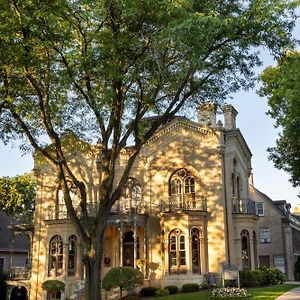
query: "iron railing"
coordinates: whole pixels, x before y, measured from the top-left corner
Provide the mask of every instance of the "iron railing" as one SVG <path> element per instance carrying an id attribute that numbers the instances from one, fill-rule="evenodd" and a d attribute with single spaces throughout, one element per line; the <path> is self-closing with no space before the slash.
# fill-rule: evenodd
<path id="1" fill-rule="evenodd" d="M 15 267 L 10 267 L 10 273 L 9 275 L 10 279 L 17 280 L 24 280 L 29 279 L 31 274 L 30 271 L 30 267 L 28 266 L 13 266 Z"/>
<path id="2" fill-rule="evenodd" d="M 168 201 L 162 201 L 161 206 L 161 210 L 165 212 L 171 212 L 180 210 L 193 211 L 207 211 L 207 201 L 205 196 L 201 194 L 195 193 L 188 193 L 190 194 L 172 195 L 169 197 Z"/>
<path id="3" fill-rule="evenodd" d="M 232 198 L 232 213 L 237 214 L 252 214 L 257 215 L 255 201 L 251 200 L 252 199 L 244 198 L 239 200 L 234 198 L 233 200 Z"/>

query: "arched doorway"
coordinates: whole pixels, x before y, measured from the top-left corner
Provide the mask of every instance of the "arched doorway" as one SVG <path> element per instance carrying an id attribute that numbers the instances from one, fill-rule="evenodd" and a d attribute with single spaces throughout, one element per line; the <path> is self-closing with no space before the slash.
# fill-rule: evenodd
<path id="1" fill-rule="evenodd" d="M 123 239 L 123 265 L 126 266 L 134 267 L 134 243 L 134 235 L 133 231 L 127 231 L 129 232 L 125 232 Z M 137 236 L 136 244 L 137 242 L 136 249 L 136 259 L 139 259 L 139 241 Z"/>
<path id="2" fill-rule="evenodd" d="M 16 287 L 12 289 L 10 297 L 10 300 L 26 300 L 28 299 L 27 292 L 26 288 L 22 286 L 23 287 L 19 286 L 21 287 Z"/>

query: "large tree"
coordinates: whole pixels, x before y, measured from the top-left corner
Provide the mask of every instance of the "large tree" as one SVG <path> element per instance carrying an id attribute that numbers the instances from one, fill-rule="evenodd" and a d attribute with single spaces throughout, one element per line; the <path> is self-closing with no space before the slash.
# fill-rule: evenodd
<path id="1" fill-rule="evenodd" d="M 275 126 L 280 129 L 279 137 L 276 141 L 276 146 L 268 149 L 270 153 L 270 158 L 274 163 L 277 168 L 282 169 L 291 175 L 291 181 L 294 187 L 300 187 L 300 95 L 300 52 L 288 51 L 279 58 L 276 66 L 266 68 L 261 76 L 263 84 L 259 94 L 268 98 L 269 109 L 268 113 L 276 122 Z"/>
<path id="2" fill-rule="evenodd" d="M 60 179 L 69 216 L 79 232 L 84 245 L 84 258 L 86 270 L 87 299 L 100 299 L 99 286 L 103 236 L 108 213 L 120 195 L 134 161 L 144 143 L 152 136 L 157 129 L 187 105 L 191 105 L 208 100 L 222 101 L 228 94 L 242 88 L 251 88 L 253 76 L 252 68 L 260 63 L 255 47 L 264 46 L 276 56 L 280 55 L 280 49 L 290 45 L 295 1 L 265 0 L 232 1 L 186 0 L 147 0 L 143 1 L 121 0 L 64 0 L 60 1 L 20 0 L 2 0 L 0 6 L 1 29 L 0 42 L 0 137 L 6 141 L 15 138 L 26 139 L 34 150 L 51 164 Z M 93 222 L 88 219 L 86 185 L 71 171 L 67 147 L 62 147 L 62 138 L 67 133 L 77 136 L 86 141 L 101 140 L 100 158 L 102 167 L 99 175 L 98 212 Z M 128 139 L 132 142 L 130 156 L 119 182 L 115 181 L 115 163 L 122 149 L 128 144 Z M 80 192 L 82 219 L 77 218 L 70 195 L 70 179 Z M 45 147 L 46 136 L 52 147 Z"/>
<path id="3" fill-rule="evenodd" d="M 25 173 L 25 174 L 13 177 L 0 177 L 0 207 L 2 212 L 13 217 L 22 221 L 30 222 L 33 216 L 35 199 L 36 189 L 36 181 L 34 175 L 31 173 Z"/>

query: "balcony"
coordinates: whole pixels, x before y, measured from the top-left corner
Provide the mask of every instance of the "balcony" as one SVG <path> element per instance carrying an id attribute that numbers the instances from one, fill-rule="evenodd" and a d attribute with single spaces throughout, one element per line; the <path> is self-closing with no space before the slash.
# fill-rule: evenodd
<path id="1" fill-rule="evenodd" d="M 160 208 L 159 205 L 153 203 L 140 201 L 136 201 L 131 198 L 123 198 L 115 202 L 110 211 L 111 214 L 156 214 L 160 212 Z M 46 220 L 63 220 L 68 219 L 68 215 L 66 206 L 64 204 L 60 204 L 55 207 L 53 206 L 49 206 L 47 211 Z M 99 203 L 88 203 L 87 208 L 89 216 L 95 217 L 99 207 Z M 81 211 L 79 207 L 75 210 L 79 218 L 81 218 Z"/>
<path id="2" fill-rule="evenodd" d="M 10 268 L 10 276 L 9 276 L 11 280 L 25 280 L 30 279 L 30 270 L 29 266 L 15 266 Z"/>
<path id="3" fill-rule="evenodd" d="M 256 202 L 250 199 L 243 199 L 237 200 L 239 199 L 233 199 L 232 202 L 232 213 L 235 214 L 248 214 L 257 215 L 255 203 Z"/>
<path id="4" fill-rule="evenodd" d="M 167 202 L 162 202 L 161 206 L 161 210 L 164 212 L 172 212 L 180 210 L 189 211 L 202 211 L 206 212 L 207 210 L 207 204 L 206 197 L 203 195 L 196 193 L 189 193 L 191 194 L 174 195 L 170 196 Z"/>

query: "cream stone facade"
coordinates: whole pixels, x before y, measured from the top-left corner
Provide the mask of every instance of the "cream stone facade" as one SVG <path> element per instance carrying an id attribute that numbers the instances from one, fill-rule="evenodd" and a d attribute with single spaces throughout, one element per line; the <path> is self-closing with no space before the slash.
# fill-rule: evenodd
<path id="1" fill-rule="evenodd" d="M 145 285 L 152 286 L 176 285 L 180 287 L 185 283 L 202 282 L 205 275 L 220 279 L 223 264 L 233 264 L 240 270 L 258 268 L 263 255 L 278 256 L 275 261 L 283 263 L 289 279 L 293 279 L 292 267 L 294 260 L 291 237 L 286 235 L 289 224 L 288 217 L 285 228 L 282 221 L 283 216 L 270 200 L 266 200 L 249 182 L 251 175 L 251 153 L 240 131 L 236 126 L 237 111 L 230 105 L 223 106 L 224 126 L 220 121 L 216 123 L 216 114 L 214 105 L 206 104 L 199 107 L 197 123 L 182 117 L 175 117 L 158 131 L 144 146 L 135 162 L 121 199 L 115 203 L 109 215 L 105 238 L 102 269 L 104 275 L 111 267 L 123 265 L 137 268 L 141 259 L 146 261 L 145 267 L 141 269 L 145 276 Z M 49 166 L 41 166 L 36 162 L 38 186 L 34 227 L 30 299 L 47 299 L 46 292 L 40 287 L 44 281 L 54 278 L 66 282 L 66 291 L 61 295 L 62 299 L 74 298 L 77 292 L 84 284 L 84 267 L 82 261 L 82 251 L 80 238 L 74 226 L 68 218 L 67 211 L 62 199 L 57 179 Z M 76 153 L 71 166 L 86 184 L 88 192 L 89 210 L 92 215 L 96 210 L 98 174 L 97 156 L 92 152 L 83 156 L 80 152 Z M 116 174 L 121 174 L 130 153 L 129 148 L 122 152 L 117 164 Z M 261 228 L 271 227 L 273 237 L 268 245 L 261 244 L 260 232 L 266 234 Z M 255 201 L 262 202 L 268 214 L 260 215 Z M 80 217 L 76 191 L 72 199 Z"/>

